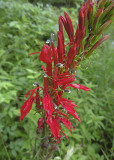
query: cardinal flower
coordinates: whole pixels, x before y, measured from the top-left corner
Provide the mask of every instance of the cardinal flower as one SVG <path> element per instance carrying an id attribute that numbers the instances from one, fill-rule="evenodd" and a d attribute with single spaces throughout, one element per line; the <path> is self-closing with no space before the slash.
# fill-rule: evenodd
<path id="1" fill-rule="evenodd" d="M 77 69 L 81 62 L 90 56 L 95 49 L 103 42 L 108 39 L 109 36 L 107 35 L 101 38 L 100 36 L 104 30 L 111 24 L 112 20 L 110 19 L 112 16 L 112 10 L 113 6 L 111 1 L 105 0 L 95 2 L 94 4 L 92 0 L 87 0 L 82 6 L 79 12 L 78 23 L 75 35 L 74 30 L 71 18 L 69 17 L 68 13 L 64 12 L 64 16 L 59 16 L 59 30 L 57 33 L 58 42 L 56 47 L 54 44 L 53 34 L 51 34 L 51 38 L 48 45 L 44 44 L 42 48 L 41 52 L 30 53 L 35 54 L 40 53 L 39 59 L 45 64 L 42 68 L 44 72 L 42 73 L 44 82 L 41 88 L 38 83 L 34 83 L 38 86 L 33 89 L 29 90 L 26 95 L 26 97 L 30 97 L 25 101 L 20 110 L 21 114 L 19 121 L 22 121 L 25 116 L 29 113 L 32 108 L 33 103 L 36 103 L 36 112 L 41 115 L 37 122 L 38 126 L 37 128 L 41 131 L 43 130 L 47 132 L 46 134 L 51 133 L 51 138 L 54 137 L 56 142 L 60 143 L 62 136 L 62 134 L 68 139 L 65 133 L 61 130 L 61 125 L 65 125 L 69 129 L 71 133 L 74 128 L 70 122 L 69 115 L 75 118 L 76 120 L 81 121 L 76 111 L 76 107 L 79 107 L 71 99 L 63 97 L 65 96 L 64 92 L 69 92 L 69 88 L 71 87 L 75 89 L 80 89 L 86 91 L 91 91 L 88 87 L 75 83 L 75 77 L 74 70 Z M 64 36 L 63 27 L 64 27 L 69 39 L 69 41 L 66 45 Z"/>
<path id="2" fill-rule="evenodd" d="M 32 105 L 34 101 L 36 98 L 37 97 L 32 95 L 34 95 L 35 92 L 36 94 L 36 90 L 37 91 L 39 87 L 36 87 L 34 90 L 31 90 L 25 95 L 28 96 L 28 94 L 32 91 L 32 92 L 28 100 L 27 99 L 23 105 L 22 104 L 21 111 L 20 109 L 21 115 L 19 121 L 22 121 L 25 116 L 29 113 L 32 107 Z"/>

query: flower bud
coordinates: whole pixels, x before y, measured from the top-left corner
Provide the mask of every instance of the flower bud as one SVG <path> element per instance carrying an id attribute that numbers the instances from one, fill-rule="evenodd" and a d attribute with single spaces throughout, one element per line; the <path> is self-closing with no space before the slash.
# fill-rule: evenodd
<path id="1" fill-rule="evenodd" d="M 43 128 L 44 121 L 43 118 L 39 118 L 38 121 L 38 129 L 40 130 L 44 129 Z"/>

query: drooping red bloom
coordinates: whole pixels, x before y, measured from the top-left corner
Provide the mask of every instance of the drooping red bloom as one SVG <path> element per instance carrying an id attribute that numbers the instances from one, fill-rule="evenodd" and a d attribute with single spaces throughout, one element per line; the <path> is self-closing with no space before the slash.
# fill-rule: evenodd
<path id="1" fill-rule="evenodd" d="M 64 87 L 69 87 L 67 86 L 71 87 L 84 90 L 86 91 L 90 91 L 91 89 L 85 86 L 78 84 L 68 84 Z"/>
<path id="2" fill-rule="evenodd" d="M 75 78 L 75 75 L 66 74 L 62 74 L 57 77 L 57 79 L 58 77 L 57 82 L 59 86 L 61 85 L 64 85 L 69 83 L 74 82 Z"/>
<path id="3" fill-rule="evenodd" d="M 35 97 L 31 97 L 33 98 L 27 100 L 22 106 L 20 112 L 21 112 L 21 116 L 19 120 L 20 121 L 22 121 L 24 117 L 28 114 L 32 107 L 32 105 L 35 99 Z"/>
<path id="4" fill-rule="evenodd" d="M 59 125 L 58 118 L 53 116 L 52 117 L 49 122 L 50 129 L 52 133 L 52 134 L 57 141 L 59 143 L 60 143 L 61 135 L 60 134 L 60 130 L 61 130 Z"/>
<path id="5" fill-rule="evenodd" d="M 72 132 L 71 128 L 74 129 L 72 125 L 71 126 L 71 122 L 67 119 L 68 118 L 62 117 L 57 118 L 62 122 L 63 122 L 63 124 L 70 130 L 71 134 Z"/>
<path id="6" fill-rule="evenodd" d="M 37 97 L 33 96 L 36 91 L 39 87 L 36 87 L 34 90 L 31 90 L 25 95 L 28 96 L 28 94 L 32 91 L 32 92 L 28 100 L 27 99 L 23 105 L 22 104 L 21 111 L 20 109 L 21 115 L 19 121 L 22 121 L 25 116 L 29 113 L 32 107 L 32 105 L 34 101 L 36 98 Z"/>
<path id="7" fill-rule="evenodd" d="M 80 121 L 80 120 L 74 108 L 74 104 L 73 106 L 71 102 L 70 102 L 65 98 L 61 98 L 61 104 L 69 114 L 70 114 L 76 119 L 79 121 Z"/>

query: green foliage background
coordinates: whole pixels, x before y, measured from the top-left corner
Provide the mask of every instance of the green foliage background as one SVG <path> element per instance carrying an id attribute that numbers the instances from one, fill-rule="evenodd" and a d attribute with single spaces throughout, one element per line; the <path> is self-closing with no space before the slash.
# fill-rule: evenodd
<path id="1" fill-rule="evenodd" d="M 9 0 L 0 0 L 0 160 L 25 160 L 38 159 L 37 156 L 39 153 L 39 146 L 40 140 L 37 134 L 36 135 L 37 122 L 39 115 L 35 115 L 34 108 L 23 121 L 24 122 L 19 123 L 20 109 L 25 99 L 24 96 L 28 90 L 33 88 L 33 82 L 38 81 L 42 86 L 42 79 L 40 75 L 42 72 L 41 68 L 42 64 L 39 60 L 38 55 L 28 56 L 29 53 L 40 51 L 46 40 L 49 39 L 51 33 L 55 33 L 55 43 L 57 42 L 56 33 L 58 30 L 58 17 L 65 11 L 69 13 L 75 27 L 77 23 L 78 10 L 82 1 L 71 1 L 70 4 L 75 3 L 74 8 L 70 8 L 71 6 L 64 3 L 59 2 L 59 5 L 55 5 L 58 1 L 53 1 L 54 6 L 51 6 L 52 2 L 50 0 L 47 6 L 47 1 L 43 1 L 44 5 L 41 3 L 35 4 L 42 1 L 36 1 L 32 3 L 25 1 L 17 0 L 19 1 Z M 114 61 L 113 63 L 114 55 L 112 54 L 114 51 L 114 43 L 112 33 L 113 35 L 113 26 L 108 29 L 107 33 L 110 34 L 110 39 L 101 46 L 96 52 L 97 54 L 92 57 L 83 64 L 81 69 L 76 72 L 76 83 L 79 83 L 91 88 L 91 92 L 88 92 L 73 90 L 69 96 L 73 99 L 80 108 L 77 108 L 77 112 L 82 122 L 80 123 L 73 119 L 72 118 L 72 123 L 75 128 L 72 135 L 65 127 L 64 129 L 67 134 L 69 141 L 64 138 L 58 146 L 58 150 L 55 154 L 55 160 L 112 160 L 114 155 L 114 130 L 113 126 L 114 118 L 113 120 L 114 102 Z M 35 147 L 35 141 L 37 141 L 36 148 Z M 34 151 L 37 154 L 34 156 Z"/>

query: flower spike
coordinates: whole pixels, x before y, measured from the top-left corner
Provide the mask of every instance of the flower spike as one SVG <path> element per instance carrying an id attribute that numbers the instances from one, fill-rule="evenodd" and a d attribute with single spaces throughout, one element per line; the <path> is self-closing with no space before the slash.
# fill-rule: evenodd
<path id="1" fill-rule="evenodd" d="M 29 55 L 40 53 L 39 60 L 46 64 L 42 68 L 43 70 L 41 75 L 44 83 L 42 88 L 36 81 L 33 86 L 36 87 L 28 91 L 26 95 L 27 99 L 22 106 L 20 110 L 21 114 L 19 121 L 22 121 L 32 108 L 33 103 L 37 104 L 36 105 L 36 112 L 41 116 L 37 121 L 38 128 L 40 134 L 46 132 L 46 136 L 51 133 L 51 138 L 54 138 L 57 143 L 60 143 L 62 136 L 66 137 L 68 141 L 66 134 L 61 130 L 61 124 L 66 126 L 70 130 L 71 134 L 74 129 L 70 121 L 69 115 L 73 117 L 80 122 L 81 122 L 75 109 L 78 107 L 69 97 L 70 90 L 69 89 L 70 87 L 86 91 L 90 91 L 91 89 L 85 86 L 76 83 L 75 72 L 79 67 L 83 61 L 87 59 L 94 51 L 99 45 L 109 38 L 109 35 L 103 36 L 102 38 L 102 34 L 107 27 L 112 23 L 111 17 L 113 16 L 113 5 L 112 1 L 108 0 L 97 0 L 96 2 L 92 0 L 87 0 L 80 9 L 78 19 L 78 24 L 76 29 L 76 33 L 74 35 L 74 28 L 70 17 L 68 13 L 64 12 L 64 16 L 59 16 L 59 30 L 57 33 L 58 42 L 56 47 L 54 41 L 53 34 L 51 34 L 51 39 L 47 41 L 47 45 L 43 45 L 41 52 L 30 53 Z M 67 34 L 69 42 L 66 45 L 65 41 L 63 29 L 63 25 Z M 67 95 L 67 98 L 64 97 Z"/>

